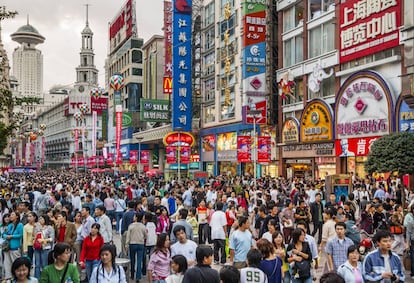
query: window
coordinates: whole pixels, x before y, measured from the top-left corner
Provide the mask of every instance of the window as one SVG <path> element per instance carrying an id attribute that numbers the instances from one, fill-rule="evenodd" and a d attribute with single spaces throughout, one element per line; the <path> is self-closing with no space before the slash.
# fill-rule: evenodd
<path id="1" fill-rule="evenodd" d="M 303 24 L 303 12 L 304 10 L 303 3 L 302 1 L 288 9 L 283 12 L 283 31 L 285 32 L 300 26 Z"/>
<path id="2" fill-rule="evenodd" d="M 283 59 L 284 61 L 283 65 L 286 67 L 296 64 L 302 61 L 303 61 L 303 39 L 302 34 L 298 36 L 294 37 L 284 41 L 283 51 L 284 53 Z"/>
<path id="3" fill-rule="evenodd" d="M 141 76 L 142 76 L 142 69 L 140 68 L 132 68 L 132 75 Z"/>
<path id="4" fill-rule="evenodd" d="M 215 97 L 215 78 L 211 78 L 213 79 L 209 79 L 204 82 L 205 97 L 204 100 L 207 101 L 213 101 Z"/>
<path id="5" fill-rule="evenodd" d="M 303 101 L 304 89 L 304 83 L 302 78 L 295 78 L 295 86 L 292 95 L 288 95 L 287 94 L 286 99 L 283 100 L 283 105 L 288 105 L 296 103 Z"/>
<path id="6" fill-rule="evenodd" d="M 210 48 L 214 48 L 215 42 L 215 31 L 214 26 L 208 30 L 204 33 L 204 50 L 209 50 Z"/>
<path id="7" fill-rule="evenodd" d="M 209 26 L 209 25 L 214 23 L 214 1 L 213 1 L 205 7 L 204 12 L 204 19 L 205 17 L 204 23 L 205 27 Z"/>
<path id="8" fill-rule="evenodd" d="M 209 54 L 208 54 L 204 56 L 204 75 L 209 75 L 214 74 L 215 64 L 214 65 L 215 56 L 214 52 Z"/>
<path id="9" fill-rule="evenodd" d="M 335 95 L 335 76 L 333 75 L 321 81 L 320 88 L 319 92 L 315 93 L 309 90 L 308 93 L 309 100 L 310 99 L 331 96 Z M 323 71 L 328 72 L 329 72 L 328 68 Z"/>
<path id="10" fill-rule="evenodd" d="M 132 53 L 132 63 L 142 63 L 142 52 L 139 50 L 133 50 Z"/>
<path id="11" fill-rule="evenodd" d="M 309 31 L 309 58 L 313 58 L 330 51 L 334 50 L 335 28 L 334 22 L 330 21 L 319 26 Z"/>
<path id="12" fill-rule="evenodd" d="M 210 123 L 215 121 L 216 111 L 215 106 L 213 105 L 211 106 L 205 106 L 204 109 L 204 123 Z"/>
<path id="13" fill-rule="evenodd" d="M 309 19 L 314 19 L 321 16 L 323 13 L 327 12 L 334 11 L 335 7 L 335 1 L 333 0 L 310 0 L 309 3 Z"/>

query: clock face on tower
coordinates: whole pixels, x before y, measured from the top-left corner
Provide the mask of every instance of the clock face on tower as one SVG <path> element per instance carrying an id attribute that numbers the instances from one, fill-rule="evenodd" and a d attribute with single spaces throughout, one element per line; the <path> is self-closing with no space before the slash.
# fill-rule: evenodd
<path id="1" fill-rule="evenodd" d="M 79 86 L 78 90 L 80 93 L 84 92 L 85 89 L 84 86 L 80 85 L 82 86 Z"/>

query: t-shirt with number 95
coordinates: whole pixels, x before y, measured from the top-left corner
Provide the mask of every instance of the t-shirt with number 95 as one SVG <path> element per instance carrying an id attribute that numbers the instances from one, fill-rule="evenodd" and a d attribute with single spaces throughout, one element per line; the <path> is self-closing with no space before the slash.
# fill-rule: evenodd
<path id="1" fill-rule="evenodd" d="M 268 282 L 266 274 L 261 270 L 259 268 L 249 267 L 245 267 L 247 268 L 242 268 L 240 271 L 240 283 L 266 283 Z"/>

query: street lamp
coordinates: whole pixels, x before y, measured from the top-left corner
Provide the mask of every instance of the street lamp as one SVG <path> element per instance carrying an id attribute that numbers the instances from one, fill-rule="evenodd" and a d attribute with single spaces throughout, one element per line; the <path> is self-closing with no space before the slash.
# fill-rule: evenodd
<path id="1" fill-rule="evenodd" d="M 137 169 L 138 173 L 138 177 L 140 177 L 141 167 L 141 142 L 143 139 L 143 137 L 136 137 L 136 139 L 138 142 L 138 171 Z"/>
<path id="2" fill-rule="evenodd" d="M 177 172 L 178 182 L 179 184 L 181 181 L 181 148 L 181 131 L 184 129 L 180 127 L 178 127 L 174 130 L 178 132 L 178 147 L 177 145 L 178 153 L 177 159 L 178 168 Z"/>
<path id="3" fill-rule="evenodd" d="M 254 185 L 256 188 L 257 169 L 257 140 L 256 121 L 256 116 L 261 114 L 263 112 L 260 110 L 248 110 L 247 113 L 248 115 L 252 115 L 253 117 L 253 146 L 254 150 L 253 155 L 253 167 L 254 165 L 253 178 Z"/>

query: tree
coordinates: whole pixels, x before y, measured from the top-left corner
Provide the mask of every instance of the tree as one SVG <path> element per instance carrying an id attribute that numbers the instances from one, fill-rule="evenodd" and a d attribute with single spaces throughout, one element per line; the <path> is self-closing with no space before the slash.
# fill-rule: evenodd
<path id="1" fill-rule="evenodd" d="M 392 172 L 397 172 L 401 176 L 407 174 L 414 174 L 414 134 L 405 132 L 402 133 L 396 133 L 384 136 L 374 141 L 371 147 L 367 162 L 365 164 L 365 170 L 371 174 L 375 172 L 381 173 Z"/>
<path id="2" fill-rule="evenodd" d="M 0 154 L 3 154 L 4 149 L 7 147 L 8 139 L 11 135 L 15 126 L 15 125 L 12 119 L 13 113 L 13 109 L 14 103 L 11 91 L 6 89 L 0 89 Z"/>

